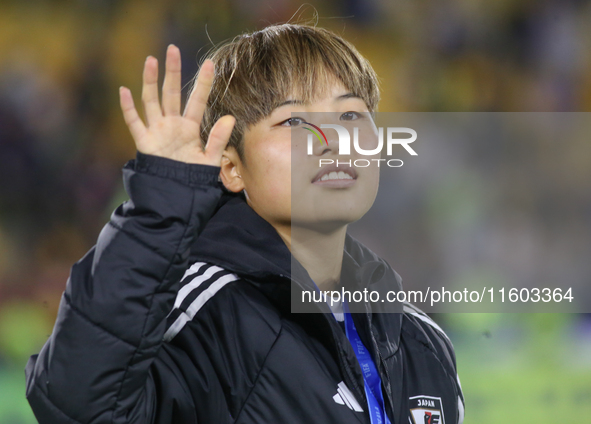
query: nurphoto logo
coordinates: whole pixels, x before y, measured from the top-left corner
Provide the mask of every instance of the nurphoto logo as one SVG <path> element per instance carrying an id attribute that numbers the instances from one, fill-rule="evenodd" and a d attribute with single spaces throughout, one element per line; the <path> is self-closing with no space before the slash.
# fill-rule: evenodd
<path id="1" fill-rule="evenodd" d="M 411 156 L 418 156 L 410 144 L 417 140 L 417 132 L 411 128 L 399 127 L 387 127 L 385 132 L 383 127 L 378 128 L 378 146 L 372 149 L 363 149 L 359 143 L 359 127 L 353 127 L 353 147 L 358 154 L 365 156 L 374 156 L 381 155 L 385 143 L 386 145 L 386 156 L 392 156 L 394 145 L 401 145 Z M 307 155 L 313 155 L 313 145 L 314 139 L 313 134 L 323 144 L 328 145 L 328 140 L 322 129 L 333 129 L 337 132 L 338 138 L 338 154 L 344 156 L 351 154 L 351 137 L 348 129 L 343 126 L 336 124 L 321 124 L 320 127 L 308 122 L 303 123 L 314 128 L 302 127 L 312 133 L 308 134 L 307 143 Z M 336 160 L 336 165 L 346 165 L 350 167 L 367 167 L 374 163 L 379 167 L 381 162 L 385 162 L 388 167 L 401 167 L 404 162 L 400 159 L 373 158 L 369 159 L 362 158 L 353 160 Z M 334 159 L 323 158 L 319 160 L 319 167 L 326 165 L 335 163 Z M 406 138 L 398 138 L 394 135 L 406 134 L 411 136 Z M 384 131 L 386 134 L 386 140 L 384 144 Z"/>

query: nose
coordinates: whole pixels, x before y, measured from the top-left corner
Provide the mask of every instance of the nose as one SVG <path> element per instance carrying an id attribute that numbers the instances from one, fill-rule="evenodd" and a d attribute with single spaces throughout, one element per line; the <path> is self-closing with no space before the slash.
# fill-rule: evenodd
<path id="1" fill-rule="evenodd" d="M 309 154 L 322 155 L 329 151 L 333 149 L 334 142 L 332 134 L 328 133 L 319 127 L 320 126 L 310 122 L 305 122 L 302 127 L 309 132 L 307 136 L 307 142 L 308 144 L 307 149 Z"/>
<path id="2" fill-rule="evenodd" d="M 312 148 L 308 147 L 308 151 L 317 156 L 321 156 L 332 153 L 337 155 L 339 152 L 339 144 L 342 138 L 345 142 L 350 137 L 345 127 L 337 124 L 338 120 L 325 119 L 321 120 L 315 120 L 316 122 L 307 121 L 305 127 L 311 132 L 308 136 L 308 144 L 312 143 Z"/>

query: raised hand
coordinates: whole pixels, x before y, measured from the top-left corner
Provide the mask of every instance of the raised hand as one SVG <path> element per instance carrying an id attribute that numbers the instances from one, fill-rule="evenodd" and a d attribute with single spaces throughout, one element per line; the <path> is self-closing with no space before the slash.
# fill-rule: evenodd
<path id="1" fill-rule="evenodd" d="M 200 125 L 211 88 L 214 75 L 214 63 L 210 60 L 205 60 L 199 71 L 195 88 L 191 94 L 184 111 L 181 116 L 181 58 L 179 49 L 171 44 L 167 50 L 165 77 L 162 92 L 162 105 L 160 105 L 158 91 L 158 63 L 156 58 L 149 56 L 144 64 L 142 97 L 147 123 L 142 122 L 135 107 L 131 91 L 125 87 L 120 87 L 120 102 L 124 118 L 135 142 L 138 151 L 183 162 L 220 166 L 222 153 L 228 142 L 236 119 L 230 115 L 222 116 L 212 128 L 205 149 L 200 138 Z"/>

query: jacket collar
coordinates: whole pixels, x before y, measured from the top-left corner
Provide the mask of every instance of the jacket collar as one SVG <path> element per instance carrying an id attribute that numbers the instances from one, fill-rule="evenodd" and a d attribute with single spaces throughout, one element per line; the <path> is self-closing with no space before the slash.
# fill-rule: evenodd
<path id="1" fill-rule="evenodd" d="M 202 261 L 215 264 L 248 280 L 256 282 L 274 302 L 285 301 L 285 290 L 278 290 L 276 286 L 287 278 L 298 281 L 302 288 L 313 290 L 314 284 L 303 266 L 294 258 L 276 230 L 247 204 L 243 196 L 225 191 L 215 212 L 191 249 L 191 261 Z M 380 292 L 381 299 L 388 290 L 402 290 L 401 278 L 386 262 L 347 233 L 344 250 L 342 274 L 342 283 L 345 288 L 375 290 Z M 401 322 L 400 313 L 386 320 L 382 314 L 374 314 L 369 315 L 375 325 L 383 330 L 376 335 L 378 345 L 386 356 L 393 354 L 397 349 L 399 342 Z M 375 312 L 381 312 L 384 303 L 371 304 Z M 390 312 L 402 312 L 401 304 L 399 308 L 389 309 Z"/>
<path id="2" fill-rule="evenodd" d="M 289 276 L 291 267 L 291 256 L 289 250 L 274 228 L 254 211 L 246 202 L 242 195 L 224 192 L 216 210 L 192 247 L 191 252 L 192 259 L 216 264 L 223 268 L 242 276 L 247 276 L 262 280 L 274 276 Z"/>

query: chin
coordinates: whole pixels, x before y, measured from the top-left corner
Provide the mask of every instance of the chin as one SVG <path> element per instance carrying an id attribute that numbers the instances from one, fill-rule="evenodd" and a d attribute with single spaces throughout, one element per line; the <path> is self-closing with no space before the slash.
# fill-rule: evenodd
<path id="1" fill-rule="evenodd" d="M 335 211 L 326 210 L 319 213 L 303 214 L 308 216 L 296 215 L 292 215 L 292 227 L 300 227 L 322 232 L 330 232 L 335 231 L 362 218 L 368 210 L 358 211 L 352 211 L 354 210 L 345 211 L 341 210 Z"/>

